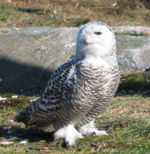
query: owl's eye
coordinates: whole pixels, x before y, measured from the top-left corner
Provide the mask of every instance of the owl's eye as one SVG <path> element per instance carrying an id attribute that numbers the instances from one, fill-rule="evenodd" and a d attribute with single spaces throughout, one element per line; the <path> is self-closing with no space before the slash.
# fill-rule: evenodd
<path id="1" fill-rule="evenodd" d="M 101 33 L 103 32 L 94 32 L 94 34 L 99 35 L 103 34 Z"/>

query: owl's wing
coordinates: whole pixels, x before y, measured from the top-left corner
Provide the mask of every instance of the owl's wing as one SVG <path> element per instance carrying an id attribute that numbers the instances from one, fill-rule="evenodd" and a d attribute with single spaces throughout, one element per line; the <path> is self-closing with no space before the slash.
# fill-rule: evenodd
<path id="1" fill-rule="evenodd" d="M 52 74 L 50 79 L 47 85 L 40 102 L 39 105 L 39 110 L 42 110 L 48 112 L 58 110 L 60 109 L 61 111 L 61 107 L 65 105 L 64 103 L 66 103 L 66 100 L 71 99 L 71 95 L 75 90 L 77 87 L 79 80 L 79 73 L 78 69 L 77 64 L 75 64 L 71 61 L 67 63 L 66 63 L 60 67 Z"/>
<path id="2" fill-rule="evenodd" d="M 24 108 L 14 119 L 15 121 L 19 122 L 23 122 L 26 126 L 27 127 L 37 126 L 38 127 L 41 125 L 45 125 L 46 122 L 47 124 L 46 116 L 50 114 L 52 116 L 50 116 L 53 120 L 53 116 L 55 116 L 57 111 L 62 109 L 66 104 L 63 103 L 67 101 L 65 100 L 69 100 L 71 97 L 72 92 L 75 91 L 77 83 L 79 82 L 78 69 L 76 64 L 72 61 L 71 61 L 67 63 L 66 63 L 58 68 L 51 76 L 51 77 L 41 98 L 29 105 Z"/>

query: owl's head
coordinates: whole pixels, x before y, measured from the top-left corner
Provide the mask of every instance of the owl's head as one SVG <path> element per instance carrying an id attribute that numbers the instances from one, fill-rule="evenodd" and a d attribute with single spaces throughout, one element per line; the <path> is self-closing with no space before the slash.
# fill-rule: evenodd
<path id="1" fill-rule="evenodd" d="M 99 21 L 92 21 L 88 23 L 83 25 L 80 27 L 77 39 L 76 56 L 80 57 L 84 57 L 91 56 L 96 58 L 100 57 L 102 58 L 109 55 L 113 54 L 113 52 L 116 52 L 116 43 L 115 36 L 113 32 L 111 27 L 104 23 Z"/>

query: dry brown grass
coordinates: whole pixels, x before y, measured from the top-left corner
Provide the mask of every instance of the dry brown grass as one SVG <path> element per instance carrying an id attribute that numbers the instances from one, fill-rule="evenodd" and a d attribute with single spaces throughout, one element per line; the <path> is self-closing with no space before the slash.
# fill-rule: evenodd
<path id="1" fill-rule="evenodd" d="M 150 114 L 149 116 L 150 108 L 150 99 L 149 97 L 133 96 L 127 96 L 123 97 L 117 97 L 113 99 L 113 102 L 111 106 L 109 106 L 105 113 L 105 114 L 101 115 L 103 116 L 99 118 L 102 119 L 102 126 L 105 118 L 105 123 L 110 123 L 111 127 L 112 127 L 111 129 L 119 128 L 130 127 L 134 124 L 145 123 L 146 121 L 147 125 L 150 125 Z M 101 120 L 98 122 L 100 122 L 99 125 L 101 122 Z M 143 129 L 144 131 L 144 128 Z"/>
<path id="2" fill-rule="evenodd" d="M 122 25 L 145 25 L 150 26 L 150 0 L 111 0 L 113 1 L 107 0 L 68 0 L 30 0 L 14 0 L 10 3 L 8 3 L 8 0 L 2 0 L 1 5 L 6 5 L 15 9 L 13 13 L 13 16 L 11 15 L 5 19 L 5 23 L 0 25 L 1 26 L 16 26 L 20 27 L 25 26 L 77 26 L 91 20 L 101 20 L 106 22 L 111 25 L 115 26 Z"/>

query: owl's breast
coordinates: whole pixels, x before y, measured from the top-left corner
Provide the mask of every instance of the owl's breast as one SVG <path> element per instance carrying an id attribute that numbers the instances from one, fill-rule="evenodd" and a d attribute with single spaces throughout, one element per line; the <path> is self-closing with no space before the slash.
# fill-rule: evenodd
<path id="1" fill-rule="evenodd" d="M 96 101 L 102 99 L 107 99 L 114 96 L 115 93 L 118 87 L 120 80 L 120 74 L 119 67 L 117 66 L 113 66 L 109 68 L 110 69 L 103 67 L 90 67 L 82 68 L 81 71 L 81 86 L 80 86 L 82 90 L 81 90 L 85 95 L 86 93 L 86 98 L 87 98 L 92 101 Z"/>

